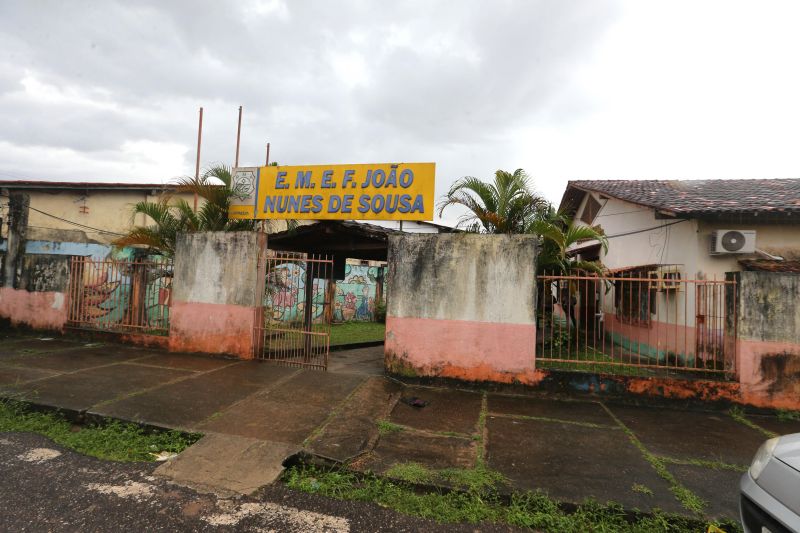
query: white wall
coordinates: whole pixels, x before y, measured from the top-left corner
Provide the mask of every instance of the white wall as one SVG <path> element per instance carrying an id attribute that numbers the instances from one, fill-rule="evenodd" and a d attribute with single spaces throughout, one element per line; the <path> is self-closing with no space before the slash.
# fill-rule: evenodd
<path id="1" fill-rule="evenodd" d="M 709 254 L 711 233 L 716 230 L 727 229 L 756 230 L 756 248 L 788 258 L 800 256 L 800 226 L 769 224 L 738 224 L 692 220 L 680 221 L 656 218 L 654 209 L 612 198 L 602 199 L 596 193 L 587 193 L 592 195 L 602 206 L 592 225 L 599 225 L 609 238 L 608 253 L 601 253 L 601 262 L 610 270 L 628 267 L 653 264 L 678 266 L 682 279 L 692 279 L 725 280 L 725 272 L 742 271 L 739 259 L 760 257 L 756 255 L 733 254 L 725 255 L 713 255 Z M 658 315 L 652 319 L 673 322 L 677 319 L 681 323 L 694 324 L 694 298 L 661 292 L 657 303 Z M 577 212 L 575 223 L 586 225 L 579 219 L 588 198 L 584 198 Z M 609 312 L 614 308 L 608 298 L 604 307 Z M 685 289 L 695 291 L 694 285 L 690 284 Z"/>

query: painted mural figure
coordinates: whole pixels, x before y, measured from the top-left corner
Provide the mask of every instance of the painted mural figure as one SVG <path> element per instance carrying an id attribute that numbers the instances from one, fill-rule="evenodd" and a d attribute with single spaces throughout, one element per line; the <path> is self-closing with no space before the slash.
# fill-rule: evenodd
<path id="1" fill-rule="evenodd" d="M 361 302 L 356 312 L 356 318 L 360 320 L 367 320 L 371 319 L 371 313 L 369 305 L 370 298 L 369 297 L 369 288 L 365 285 L 362 289 L 362 295 Z"/>

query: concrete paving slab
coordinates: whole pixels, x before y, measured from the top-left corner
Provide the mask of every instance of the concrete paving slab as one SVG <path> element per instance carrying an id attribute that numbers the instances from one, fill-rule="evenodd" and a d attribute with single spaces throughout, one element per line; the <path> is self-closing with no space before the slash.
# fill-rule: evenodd
<path id="1" fill-rule="evenodd" d="M 382 474 L 396 464 L 411 462 L 420 464 L 430 469 L 461 468 L 467 469 L 474 468 L 477 455 L 477 443 L 470 439 L 440 436 L 424 435 L 407 431 L 398 431 L 381 436 L 374 450 L 362 461 L 355 466 L 362 471 L 370 471 Z"/>
<path id="2" fill-rule="evenodd" d="M 0 343 L 0 358 L 14 357 L 22 355 L 38 353 L 45 353 L 54 351 L 82 347 L 88 343 L 72 339 L 66 339 L 43 336 L 39 337 L 27 337 L 20 339 L 12 339 L 9 341 Z"/>
<path id="3" fill-rule="evenodd" d="M 546 490 L 551 497 L 577 503 L 592 497 L 601 502 L 615 501 L 629 508 L 647 509 L 658 508 L 668 511 L 687 513 L 672 495 L 667 484 L 644 459 L 639 451 L 632 445 L 623 431 L 603 428 L 590 428 L 563 423 L 528 420 L 519 420 L 488 416 L 487 421 L 488 435 L 487 450 L 488 465 L 506 476 L 518 490 Z M 653 496 L 632 490 L 636 483 L 653 491 Z"/>
<path id="4" fill-rule="evenodd" d="M 241 362 L 236 360 L 223 358 L 189 354 L 163 353 L 156 353 L 151 355 L 139 358 L 132 364 L 137 364 L 173 368 L 196 371 L 210 371 Z"/>
<path id="5" fill-rule="evenodd" d="M 327 419 L 331 411 L 343 400 L 363 381 L 364 377 L 340 374 L 333 375 L 318 371 L 301 370 L 296 375 L 272 390 L 249 397 L 225 411 L 219 416 L 200 425 L 199 429 L 266 440 L 300 444 L 320 425 Z M 281 368 L 265 365 L 259 365 L 265 368 Z M 225 372 L 229 369 L 224 369 L 215 373 Z"/>
<path id="6" fill-rule="evenodd" d="M 199 425 L 198 430 L 202 432 L 209 431 L 258 439 L 285 442 L 300 445 L 318 426 L 324 422 L 333 406 L 324 406 L 306 405 L 299 399 L 293 402 L 277 401 L 266 394 L 255 394 L 241 401 L 217 417 Z"/>
<path id="7" fill-rule="evenodd" d="M 571 401 L 491 394 L 488 398 L 488 412 L 493 413 L 549 418 L 604 425 L 614 426 L 615 422 L 604 408 L 598 402 Z"/>
<path id="8" fill-rule="evenodd" d="M 325 427 L 322 433 L 306 448 L 311 452 L 320 456 L 344 463 L 368 449 L 369 444 L 377 438 L 377 420 L 387 417 L 393 400 L 402 391 L 402 386 L 394 382 L 378 377 L 374 377 L 367 380 L 339 410 L 337 414 Z"/>
<path id="9" fill-rule="evenodd" d="M 266 387 L 273 384 L 276 377 L 281 377 L 295 373 L 298 369 L 289 367 L 285 367 L 255 360 L 247 360 L 212 371 L 216 379 L 215 383 L 219 383 L 232 386 L 236 386 L 249 387 L 254 386 L 260 388 Z"/>
<path id="10" fill-rule="evenodd" d="M 739 518 L 738 506 L 739 502 L 739 480 L 744 473 L 730 470 L 719 470 L 691 465 L 669 465 L 668 469 L 679 482 L 708 503 L 704 511 L 707 517 L 715 519 L 726 518 L 735 520 Z"/>
<path id="11" fill-rule="evenodd" d="M 417 397 L 428 402 L 428 406 L 421 408 L 415 408 L 400 402 L 396 406 L 391 415 L 390 420 L 395 423 L 409 426 L 417 429 L 441 432 L 456 432 L 466 434 L 471 434 L 475 432 L 480 413 L 483 396 L 479 393 L 449 389 L 432 389 L 417 387 L 407 387 L 401 396 L 408 398 Z"/>
<path id="12" fill-rule="evenodd" d="M 328 371 L 336 373 L 354 373 L 358 374 L 379 376 L 384 374 L 384 346 L 376 346 L 356 349 L 336 351 L 332 351 L 329 356 Z"/>
<path id="13" fill-rule="evenodd" d="M 609 406 L 610 410 L 633 432 L 652 453 L 680 459 L 693 459 L 716 460 L 733 464 L 748 465 L 759 446 L 765 439 L 761 433 L 734 420 L 725 412 L 700 412 L 651 407 Z"/>
<path id="14" fill-rule="evenodd" d="M 748 413 L 747 418 L 757 425 L 769 431 L 782 435 L 794 433 L 800 433 L 800 420 L 782 420 L 775 416 L 771 416 L 749 415 Z"/>
<path id="15" fill-rule="evenodd" d="M 64 350 L 48 353 L 27 355 L 4 361 L 9 365 L 21 366 L 28 368 L 37 368 L 65 372 L 71 372 L 98 366 L 122 362 L 138 358 L 142 355 L 136 351 L 119 350 L 112 346 L 101 345 L 88 347 L 80 346 L 74 349 Z"/>
<path id="16" fill-rule="evenodd" d="M 276 401 L 287 402 L 294 402 L 301 400 L 305 405 L 324 406 L 331 407 L 343 399 L 367 378 L 365 376 L 348 374 L 335 374 L 327 372 L 304 370 L 286 382 L 269 392 L 269 396 Z"/>
<path id="17" fill-rule="evenodd" d="M 296 369 L 272 366 L 270 372 L 260 377 L 257 383 L 242 379 L 241 373 L 227 373 L 220 371 L 207 372 L 173 384 L 168 384 L 141 394 L 102 405 L 91 411 L 93 414 L 140 422 L 158 426 L 186 429 L 190 430 L 206 419 L 221 412 L 235 403 L 294 373 Z"/>
<path id="18" fill-rule="evenodd" d="M 0 365 L 0 385 L 14 385 L 33 380 L 41 379 L 57 375 L 56 372 L 40 369 L 19 367 Z"/>
<path id="19" fill-rule="evenodd" d="M 10 389 L 26 400 L 37 404 L 83 412 L 100 402 L 120 397 L 133 392 L 151 387 L 191 374 L 187 371 L 119 364 L 85 370 L 69 374 L 65 374 L 15 387 Z"/>
<path id="20" fill-rule="evenodd" d="M 176 457 L 155 470 L 155 474 L 169 479 L 177 483 L 212 492 L 250 494 L 263 486 L 273 482 L 280 476 L 284 469 L 282 465 L 285 459 L 297 452 L 297 447 L 286 443 L 270 442 L 229 435 L 210 434 L 205 436 L 199 441 Z"/>

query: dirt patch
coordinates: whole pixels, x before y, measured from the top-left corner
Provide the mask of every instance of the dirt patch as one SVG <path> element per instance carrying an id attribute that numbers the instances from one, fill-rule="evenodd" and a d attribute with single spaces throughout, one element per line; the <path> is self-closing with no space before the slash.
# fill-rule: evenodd
<path id="1" fill-rule="evenodd" d="M 126 499 L 132 499 L 138 501 L 142 501 L 148 499 L 153 496 L 153 491 L 154 487 L 151 485 L 134 481 L 128 481 L 121 485 L 116 485 L 92 483 L 86 485 L 87 489 L 108 495 L 114 495 Z"/>
<path id="2" fill-rule="evenodd" d="M 34 448 L 18 456 L 19 459 L 27 462 L 36 463 L 43 463 L 60 456 L 61 452 L 55 449 L 43 448 Z"/>

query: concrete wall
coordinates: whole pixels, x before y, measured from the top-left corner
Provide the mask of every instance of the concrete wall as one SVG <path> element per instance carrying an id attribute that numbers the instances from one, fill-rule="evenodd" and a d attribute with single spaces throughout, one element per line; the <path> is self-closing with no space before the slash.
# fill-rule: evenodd
<path id="1" fill-rule="evenodd" d="M 266 252 L 266 238 L 263 234 L 252 232 L 209 232 L 204 233 L 180 234 L 177 239 L 174 268 L 172 304 L 170 312 L 170 349 L 176 351 L 230 354 L 245 358 L 253 357 L 253 334 L 257 310 L 261 303 L 261 289 L 263 285 L 259 275 L 258 256 Z"/>
<path id="2" fill-rule="evenodd" d="M 108 244 L 117 236 L 112 234 L 93 231 L 89 229 L 79 227 L 64 221 L 69 221 L 116 233 L 126 233 L 133 225 L 143 225 L 149 223 L 144 215 L 132 216 L 132 208 L 135 203 L 143 201 L 157 202 L 162 195 L 158 189 L 138 190 L 94 190 L 82 189 L 24 190 L 30 197 L 30 205 L 33 209 L 29 212 L 29 226 L 28 239 L 59 242 L 90 242 Z M 192 194 L 183 193 L 174 195 L 191 203 L 193 198 Z M 0 213 L 8 200 L 0 196 Z M 44 215 L 42 211 L 54 216 Z"/>
<path id="3" fill-rule="evenodd" d="M 738 330 L 737 371 L 746 403 L 795 409 L 800 408 L 800 274 L 783 274 L 759 272 L 740 272 L 732 275 L 737 281 L 739 307 L 737 326 Z"/>
<path id="4" fill-rule="evenodd" d="M 435 235 L 392 235 L 389 242 L 387 286 L 386 366 L 390 372 L 404 375 L 446 377 L 469 380 L 532 383 L 535 379 L 535 281 L 536 239 L 531 236 L 514 235 L 439 234 Z"/>
<path id="5" fill-rule="evenodd" d="M 0 280 L 0 318 L 14 326 L 24 326 L 37 329 L 54 330 L 62 330 L 67 320 L 67 295 L 69 280 L 69 257 L 58 255 L 25 255 L 22 261 L 22 268 L 18 279 L 13 282 L 4 279 Z"/>

